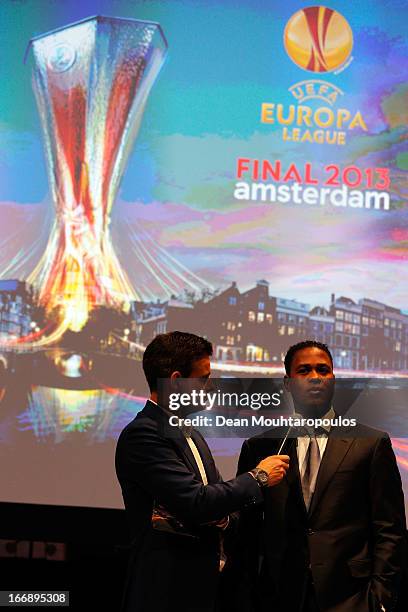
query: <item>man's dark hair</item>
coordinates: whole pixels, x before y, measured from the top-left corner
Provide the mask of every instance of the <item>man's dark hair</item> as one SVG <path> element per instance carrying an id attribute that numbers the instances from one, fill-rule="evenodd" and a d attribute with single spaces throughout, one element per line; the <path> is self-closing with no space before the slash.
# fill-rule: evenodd
<path id="1" fill-rule="evenodd" d="M 300 350 L 311 347 L 315 347 L 325 352 L 329 357 L 333 368 L 333 358 L 331 353 L 327 345 L 323 343 L 313 340 L 307 340 L 298 343 L 290 347 L 287 352 L 284 359 L 284 364 L 286 373 L 289 377 L 293 359 L 296 353 Z"/>
<path id="2" fill-rule="evenodd" d="M 184 379 L 189 377 L 193 366 L 193 362 L 207 356 L 211 356 L 213 351 L 211 342 L 197 335 L 185 332 L 174 331 L 163 334 L 158 334 L 146 348 L 143 357 L 143 369 L 151 392 L 157 390 L 157 380 L 161 378 L 169 378 L 173 372 L 179 371 Z"/>

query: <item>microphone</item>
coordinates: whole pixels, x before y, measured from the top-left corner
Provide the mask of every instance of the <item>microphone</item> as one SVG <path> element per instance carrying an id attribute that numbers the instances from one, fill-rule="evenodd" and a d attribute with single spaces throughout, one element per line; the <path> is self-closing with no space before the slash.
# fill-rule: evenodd
<path id="1" fill-rule="evenodd" d="M 282 450 L 292 429 L 292 426 L 290 426 L 281 444 L 277 453 L 277 455 L 280 455 L 282 452 Z"/>

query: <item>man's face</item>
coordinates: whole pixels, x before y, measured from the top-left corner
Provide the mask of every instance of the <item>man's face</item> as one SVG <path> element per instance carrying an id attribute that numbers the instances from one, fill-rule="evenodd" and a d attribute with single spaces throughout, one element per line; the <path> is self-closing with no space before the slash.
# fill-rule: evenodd
<path id="1" fill-rule="evenodd" d="M 327 353 L 321 349 L 314 347 L 308 347 L 297 351 L 293 358 L 290 371 L 289 376 L 285 376 L 285 387 L 292 395 L 296 411 L 306 417 L 322 417 L 330 408 L 334 390 L 334 376 L 331 361 Z"/>
<path id="2" fill-rule="evenodd" d="M 192 365 L 192 369 L 189 378 L 200 378 L 205 382 L 209 377 L 211 372 L 210 359 L 208 355 L 204 357 L 194 361 Z"/>
<path id="3" fill-rule="evenodd" d="M 170 392 L 175 393 L 187 393 L 191 395 L 193 391 L 200 393 L 201 389 L 205 391 L 208 386 L 208 380 L 211 373 L 210 356 L 206 356 L 193 361 L 190 374 L 187 378 L 183 378 L 179 371 L 173 372 L 170 378 L 171 382 Z M 204 405 L 201 406 L 193 405 L 187 406 L 181 406 L 178 410 L 178 415 L 183 417 L 193 413 L 204 409 Z"/>

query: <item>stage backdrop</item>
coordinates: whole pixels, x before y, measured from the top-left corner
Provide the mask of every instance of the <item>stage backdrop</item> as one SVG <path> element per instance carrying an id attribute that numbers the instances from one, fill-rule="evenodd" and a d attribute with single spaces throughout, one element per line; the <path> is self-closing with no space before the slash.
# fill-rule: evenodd
<path id="1" fill-rule="evenodd" d="M 123 507 L 112 464 L 117 435 L 142 407 L 146 393 L 141 367 L 142 350 L 157 333 L 178 329 L 206 335 L 214 344 L 214 370 L 223 375 L 280 375 L 283 354 L 291 343 L 310 337 L 327 343 L 332 351 L 338 376 L 389 377 L 397 390 L 408 371 L 407 218 L 407 4 L 401 0 L 331 1 L 327 6 L 292 0 L 189 0 L 103 1 L 3 0 L 0 6 L 1 39 L 0 162 L 0 412 L 1 500 L 86 506 Z M 234 473 L 240 440 L 217 438 L 211 444 L 226 477 Z M 408 441 L 393 441 L 407 487 Z M 406 403 L 399 398 L 403 420 Z"/>

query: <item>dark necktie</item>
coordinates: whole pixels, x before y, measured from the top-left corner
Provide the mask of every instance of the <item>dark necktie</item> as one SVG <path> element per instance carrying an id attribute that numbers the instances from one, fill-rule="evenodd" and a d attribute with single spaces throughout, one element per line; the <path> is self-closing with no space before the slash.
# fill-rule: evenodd
<path id="1" fill-rule="evenodd" d="M 309 510 L 315 487 L 321 460 L 320 452 L 317 440 L 315 435 L 311 435 L 309 438 L 309 443 L 304 461 L 304 468 L 302 471 L 302 488 L 305 505 L 307 510 Z"/>

